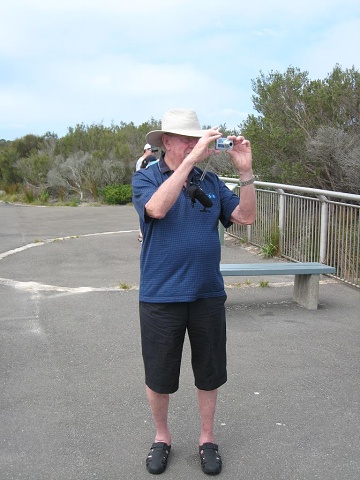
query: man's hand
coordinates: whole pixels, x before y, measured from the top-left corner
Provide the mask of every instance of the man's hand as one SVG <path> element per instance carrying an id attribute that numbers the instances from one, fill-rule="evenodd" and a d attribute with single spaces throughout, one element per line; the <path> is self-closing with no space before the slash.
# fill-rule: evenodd
<path id="1" fill-rule="evenodd" d="M 200 138 L 187 158 L 191 158 L 196 164 L 203 161 L 210 157 L 210 156 L 216 154 L 221 153 L 213 148 L 209 148 L 210 144 L 215 142 L 219 138 L 223 135 L 218 131 L 218 127 L 212 127 L 214 128 L 204 131 L 204 135 Z"/>
<path id="2" fill-rule="evenodd" d="M 252 153 L 250 141 L 246 139 L 242 136 L 229 136 L 228 138 L 234 142 L 233 150 L 225 150 L 230 156 L 235 168 L 238 170 L 240 176 L 245 178 L 242 180 L 249 180 L 252 176 Z M 244 177 L 250 174 L 249 179 Z"/>

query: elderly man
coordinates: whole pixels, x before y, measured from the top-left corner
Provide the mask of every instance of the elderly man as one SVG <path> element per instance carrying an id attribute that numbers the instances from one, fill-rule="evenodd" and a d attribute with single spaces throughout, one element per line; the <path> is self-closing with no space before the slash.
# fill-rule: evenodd
<path id="1" fill-rule="evenodd" d="M 226 360 L 226 331 L 225 308 L 226 295 L 220 268 L 221 248 L 218 231 L 219 220 L 227 228 L 233 223 L 248 225 L 255 221 L 256 211 L 256 199 L 250 142 L 242 136 L 228 136 L 233 143 L 233 149 L 227 152 L 240 177 L 241 201 L 213 172 L 203 175 L 197 164 L 217 153 L 212 147 L 213 142 L 222 136 L 217 127 L 206 130 L 202 130 L 195 111 L 186 109 L 175 109 L 164 113 L 161 130 L 150 131 L 146 138 L 150 144 L 161 148 L 163 152 L 158 162 L 133 174 L 133 203 L 139 215 L 143 239 L 140 263 L 140 281 L 139 304 L 142 350 L 145 372 L 146 391 L 156 430 L 155 438 L 146 461 L 147 470 L 154 474 L 162 473 L 166 468 L 172 441 L 168 425 L 169 396 L 178 389 L 181 359 L 184 339 L 187 330 L 191 348 L 191 359 L 197 393 L 201 422 L 199 449 L 201 468 L 205 474 L 215 475 L 221 472 L 222 462 L 215 439 L 213 430 L 218 388 L 227 381 Z"/>

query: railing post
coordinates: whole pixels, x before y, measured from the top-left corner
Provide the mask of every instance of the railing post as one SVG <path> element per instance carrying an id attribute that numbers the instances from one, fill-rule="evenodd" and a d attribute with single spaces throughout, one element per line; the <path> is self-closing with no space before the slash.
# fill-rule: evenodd
<path id="1" fill-rule="evenodd" d="M 250 243 L 251 243 L 252 239 L 252 225 L 247 225 L 247 242 Z"/>
<path id="2" fill-rule="evenodd" d="M 320 232 L 319 261 L 320 263 L 324 263 L 326 259 L 327 249 L 327 242 L 328 220 L 328 206 L 327 197 L 323 195 L 319 195 L 318 197 L 321 204 Z"/>
<path id="3" fill-rule="evenodd" d="M 225 231 L 224 227 L 220 221 L 219 220 L 218 227 L 220 242 L 221 246 L 225 245 L 224 244 L 224 229 Z"/>
<path id="4" fill-rule="evenodd" d="M 281 255 L 283 251 L 284 240 L 285 214 L 285 193 L 283 189 L 277 188 L 276 190 L 279 194 L 279 219 L 278 217 L 279 225 L 279 255 Z"/>

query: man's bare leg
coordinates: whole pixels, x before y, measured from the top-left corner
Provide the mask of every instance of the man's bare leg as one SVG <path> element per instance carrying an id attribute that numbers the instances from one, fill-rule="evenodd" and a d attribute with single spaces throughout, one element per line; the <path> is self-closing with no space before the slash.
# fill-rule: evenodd
<path id="1" fill-rule="evenodd" d="M 199 408 L 201 420 L 201 432 L 199 441 L 199 445 L 203 445 L 203 444 L 208 442 L 215 443 L 214 435 L 213 431 L 216 406 L 217 398 L 217 389 L 209 391 L 202 390 L 198 389 L 198 398 Z"/>
<path id="2" fill-rule="evenodd" d="M 167 444 L 167 445 L 171 445 L 171 436 L 170 432 L 168 428 L 168 418 L 169 396 L 168 394 L 160 394 L 155 392 L 146 386 L 146 391 L 147 397 L 151 410 L 156 429 L 155 442 L 163 442 Z"/>

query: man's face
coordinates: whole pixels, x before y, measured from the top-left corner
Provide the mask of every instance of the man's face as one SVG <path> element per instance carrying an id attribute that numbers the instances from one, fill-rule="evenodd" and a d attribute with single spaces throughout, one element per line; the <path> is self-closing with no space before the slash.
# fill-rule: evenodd
<path id="1" fill-rule="evenodd" d="M 200 138 L 195 137 L 191 137 L 173 134 L 165 134 L 163 140 L 166 150 L 166 152 L 170 154 L 172 159 L 182 162 L 186 156 L 190 154 Z"/>

